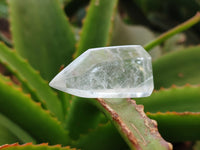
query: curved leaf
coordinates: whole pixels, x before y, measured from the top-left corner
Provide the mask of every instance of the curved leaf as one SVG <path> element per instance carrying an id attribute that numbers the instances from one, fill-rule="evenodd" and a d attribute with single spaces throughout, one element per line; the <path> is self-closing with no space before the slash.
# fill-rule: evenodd
<path id="1" fill-rule="evenodd" d="M 198 11 L 195 16 L 186 21 L 181 24 L 162 34 L 154 40 L 148 43 L 143 47 L 148 51 L 154 47 L 160 44 L 164 41 L 168 39 L 174 35 L 175 35 L 185 30 L 186 30 L 196 24 L 200 21 L 200 14 Z"/>
<path id="2" fill-rule="evenodd" d="M 14 44 L 16 49 L 23 57 L 27 58 L 33 67 L 40 71 L 43 77 L 48 80 L 52 79 L 58 72 L 62 64 L 67 64 L 72 61 L 72 55 L 74 51 L 75 47 L 75 38 L 71 30 L 68 22 L 58 0 L 25 0 L 27 1 L 21 0 L 9 0 L 9 4 L 11 12 L 11 29 L 13 36 Z"/>
<path id="3" fill-rule="evenodd" d="M 32 97 L 36 98 L 37 101 L 41 101 L 53 114 L 54 115 L 60 120 L 63 120 L 63 117 L 61 104 L 59 100 L 56 96 L 55 94 L 48 85 L 40 76 L 27 62 L 27 61 L 22 58 L 13 50 L 11 50 L 7 47 L 4 44 L 0 43 L 0 62 L 4 64 L 5 66 L 6 67 L 15 74 L 22 83 L 25 88 L 31 93 Z"/>
<path id="4" fill-rule="evenodd" d="M 91 0 L 87 15 L 84 21 L 84 25 L 82 31 L 79 43 L 78 44 L 78 48 L 75 54 L 75 57 L 77 57 L 85 51 L 90 48 L 92 48 L 104 46 L 109 43 L 109 37 L 112 31 L 111 26 L 112 28 L 112 23 L 114 19 L 114 15 L 117 3 L 117 0 Z"/>
<path id="5" fill-rule="evenodd" d="M 111 28 L 113 20 L 115 9 L 117 4 L 117 0 L 110 0 L 112 1 L 104 0 L 91 0 L 87 15 L 85 19 L 84 24 L 81 35 L 81 38 L 78 44 L 78 48 L 75 54 L 75 57 L 79 56 L 81 53 L 92 47 L 106 46 L 106 45 L 109 41 L 109 36 L 112 30 Z M 98 126 L 98 118 L 100 113 L 98 109 L 94 108 L 95 107 L 88 103 L 85 103 L 82 98 L 74 97 L 72 101 L 71 108 L 69 111 L 67 122 L 67 127 L 71 133 L 69 133 L 73 139 L 78 139 L 79 135 L 88 132 L 89 129 L 96 127 L 97 124 Z M 83 122 L 79 123 L 81 119 Z"/>
<path id="6" fill-rule="evenodd" d="M 136 105 L 135 101 L 130 99 L 98 99 L 99 104 L 96 105 L 107 115 L 107 116 L 114 124 L 117 128 L 120 133 L 131 149 L 137 149 L 150 150 L 148 149 L 161 150 L 172 149 L 172 145 L 164 140 L 160 135 L 157 128 L 157 124 L 156 121 L 149 119 L 145 114 L 143 110 L 144 109 L 142 105 Z"/>
<path id="7" fill-rule="evenodd" d="M 1 126 L 8 130 L 9 131 L 22 142 L 25 143 L 30 142 L 34 142 L 35 144 L 35 140 L 27 133 L 14 123 L 11 121 L 6 117 L 0 113 L 0 126 Z M 17 142 L 16 140 L 15 142 Z M 1 137 L 2 139 L 2 136 Z"/>
<path id="8" fill-rule="evenodd" d="M 155 89 L 159 89 L 161 87 L 169 87 L 173 84 L 181 86 L 181 85 L 185 85 L 186 83 L 195 84 L 199 84 L 200 82 L 200 68 L 199 70 L 200 62 L 200 58 L 199 60 L 200 52 L 200 46 L 195 46 L 197 47 L 191 47 L 183 50 L 170 53 L 165 55 L 161 57 L 157 60 L 153 62 L 153 71 L 154 77 Z"/>
<path id="9" fill-rule="evenodd" d="M 37 139 L 38 142 L 49 142 L 52 144 L 65 144 L 69 142 L 68 137 L 65 130 L 64 130 L 59 122 L 54 118 L 52 118 L 48 112 L 43 110 L 39 104 L 31 100 L 30 95 L 25 95 L 20 88 L 18 88 L 14 86 L 9 82 L 8 83 L 0 78 L 0 97 L 1 95 L 0 104 L 0 112 L 6 116 L 30 134 L 33 138 Z"/>
<path id="10" fill-rule="evenodd" d="M 95 129 L 90 130 L 90 132 L 85 135 L 81 135 L 79 139 L 73 145 L 79 148 L 89 150 L 109 150 L 113 149 L 118 150 L 124 149 L 123 150 L 127 149 L 127 150 L 129 149 L 127 144 L 124 141 L 113 125 L 110 123 L 108 123 L 103 125 L 101 124 Z M 89 143 L 91 144 L 88 144 Z"/>
<path id="11" fill-rule="evenodd" d="M 200 123 L 200 113 L 185 112 L 183 113 L 171 112 L 161 113 L 157 112 L 159 113 L 147 113 L 148 116 L 153 119 L 157 120 L 158 124 L 158 128 L 162 136 L 166 138 L 167 140 L 175 142 L 188 141 L 192 141 L 199 140 L 200 138 L 200 127 L 199 129 Z"/>
<path id="12" fill-rule="evenodd" d="M 149 112 L 153 113 L 160 112 L 174 111 L 179 112 L 184 112 L 188 111 L 193 112 L 200 112 L 200 100 L 199 102 L 200 96 L 200 86 L 195 86 L 185 85 L 187 86 L 179 87 L 173 86 L 172 88 L 166 89 L 162 89 L 158 91 L 154 91 L 150 97 L 136 99 L 137 103 L 140 104 L 144 105 L 145 111 L 145 112 Z"/>
<path id="13" fill-rule="evenodd" d="M 101 113 L 95 106 L 91 105 L 88 101 L 91 101 L 88 99 L 87 99 L 75 97 L 72 99 L 72 103 L 69 109 L 69 111 L 67 115 L 66 126 L 67 130 L 69 131 L 69 135 L 72 139 L 77 140 L 81 134 L 86 134 L 90 129 L 95 128 L 98 124 L 101 118 L 100 117 Z M 93 98 L 92 100 L 94 100 Z"/>
<path id="14" fill-rule="evenodd" d="M 199 114 L 200 108 L 200 100 L 199 102 L 200 96 L 200 86 L 190 86 L 188 85 L 183 87 L 179 87 L 173 86 L 172 88 L 166 89 L 162 89 L 158 91 L 153 92 L 153 93 L 150 97 L 138 99 L 136 103 L 143 104 L 145 109 L 145 110 L 150 118 L 155 119 L 158 123 L 158 128 L 162 136 L 166 138 L 167 140 L 175 142 L 182 141 L 186 141 L 190 140 L 191 141 L 200 139 L 200 132 L 199 128 L 200 124 L 200 112 Z"/>
<path id="15" fill-rule="evenodd" d="M 0 138 L 1 136 L 0 141 L 0 145 L 6 144 L 10 144 L 21 141 L 12 133 L 5 127 L 0 124 Z"/>

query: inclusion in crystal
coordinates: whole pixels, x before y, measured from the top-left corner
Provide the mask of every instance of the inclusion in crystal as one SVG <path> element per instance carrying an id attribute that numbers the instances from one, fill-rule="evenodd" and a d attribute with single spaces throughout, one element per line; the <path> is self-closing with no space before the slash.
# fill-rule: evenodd
<path id="1" fill-rule="evenodd" d="M 139 45 L 128 45 L 126 46 L 119 46 L 96 48 L 90 49 L 85 52 L 81 55 L 65 68 L 50 82 L 50 86 L 62 91 L 81 97 L 94 98 L 128 98 L 145 97 L 150 96 L 154 88 L 153 81 L 151 56 L 146 52 L 144 48 Z"/>

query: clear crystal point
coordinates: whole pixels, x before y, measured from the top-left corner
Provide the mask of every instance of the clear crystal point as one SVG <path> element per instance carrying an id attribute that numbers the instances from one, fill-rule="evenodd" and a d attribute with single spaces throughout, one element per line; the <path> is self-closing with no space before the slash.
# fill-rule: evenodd
<path id="1" fill-rule="evenodd" d="M 85 52 L 81 55 L 65 68 L 50 82 L 50 86 L 57 89 L 80 97 L 95 98 L 119 98 L 144 97 L 149 96 L 152 92 L 154 87 L 153 82 L 152 67 L 151 60 L 151 56 L 146 52 L 144 48 L 139 45 L 129 45 L 125 46 L 119 46 L 96 48 L 90 49 Z"/>

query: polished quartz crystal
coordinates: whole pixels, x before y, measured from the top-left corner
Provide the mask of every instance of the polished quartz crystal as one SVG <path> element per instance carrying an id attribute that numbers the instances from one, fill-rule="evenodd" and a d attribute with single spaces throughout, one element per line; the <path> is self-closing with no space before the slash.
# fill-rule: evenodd
<path id="1" fill-rule="evenodd" d="M 125 46 L 119 46 L 96 48 L 90 49 L 85 52 L 81 55 L 65 68 L 50 82 L 50 86 L 62 91 L 81 97 L 94 98 L 129 98 L 144 97 L 148 96 L 152 93 L 154 85 L 153 84 L 153 80 L 151 58 L 144 48 L 139 45 L 129 45 Z"/>

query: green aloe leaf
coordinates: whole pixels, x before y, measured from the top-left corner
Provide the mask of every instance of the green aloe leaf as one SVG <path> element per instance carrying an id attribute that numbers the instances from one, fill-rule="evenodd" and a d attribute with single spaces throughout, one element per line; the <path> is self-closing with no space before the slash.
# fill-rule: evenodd
<path id="1" fill-rule="evenodd" d="M 11 12 L 10 16 L 11 20 L 11 30 L 13 35 L 14 45 L 16 49 L 23 57 L 27 58 L 32 66 L 41 72 L 41 74 L 45 79 L 49 80 L 53 78 L 58 72 L 62 64 L 67 64 L 72 61 L 72 55 L 74 51 L 75 45 L 75 39 L 74 35 L 71 30 L 70 26 L 58 0 L 23 0 L 10 0 L 9 4 Z"/>
<path id="2" fill-rule="evenodd" d="M 74 146 L 75 146 L 82 149 L 93 150 L 106 150 L 117 149 L 115 150 L 121 149 L 125 150 L 126 148 L 127 150 L 129 149 L 128 146 L 122 138 L 118 132 L 115 128 L 111 123 L 106 123 L 108 124 L 101 124 L 95 129 L 91 129 L 90 132 L 85 135 L 81 135 L 78 141 L 74 142 Z M 112 142 L 111 140 L 112 138 Z M 91 144 L 88 144 L 89 143 Z"/>
<path id="3" fill-rule="evenodd" d="M 157 150 L 172 149 L 172 145 L 164 140 L 160 135 L 157 128 L 157 124 L 156 121 L 149 119 L 145 114 L 143 110 L 145 108 L 141 105 L 136 105 L 135 101 L 130 99 L 98 99 L 97 107 L 99 107 L 115 125 L 120 133 L 131 149 L 140 149 L 147 150 L 152 149 Z"/>
<path id="4" fill-rule="evenodd" d="M 200 127 L 199 129 L 200 123 L 200 113 L 186 112 L 181 113 L 173 112 L 169 112 L 163 113 L 157 112 L 159 113 L 147 113 L 148 117 L 157 120 L 158 124 L 158 127 L 159 131 L 163 137 L 164 137 L 168 140 L 174 142 L 192 141 L 199 140 L 200 138 Z"/>
<path id="5" fill-rule="evenodd" d="M 168 89 L 162 89 L 158 91 L 154 91 L 152 95 L 149 97 L 144 98 L 136 99 L 137 103 L 140 104 L 144 105 L 145 111 L 145 112 L 149 112 L 153 113 L 160 112 L 174 111 L 179 112 L 199 112 L 200 104 L 200 100 L 199 102 L 200 96 L 200 86 L 195 86 L 185 85 L 187 86 L 179 87 L 174 86 Z"/>
<path id="6" fill-rule="evenodd" d="M 48 109 L 54 115 L 60 120 L 63 120 L 63 116 L 61 104 L 59 100 L 55 94 L 48 85 L 34 69 L 29 65 L 27 61 L 20 57 L 16 52 L 16 51 L 10 49 L 4 45 L 5 44 L 0 43 L 0 62 L 4 64 L 13 74 L 15 74 L 22 83 L 25 88 L 27 88 L 30 93 L 31 93 L 32 97 L 36 98 L 37 101 L 41 101 Z"/>
<path id="7" fill-rule="evenodd" d="M 185 30 L 186 30 L 196 24 L 199 23 L 200 19 L 200 13 L 198 12 L 197 11 L 196 15 L 184 22 L 173 28 L 157 37 L 157 38 L 150 42 L 145 45 L 144 48 L 148 51 L 154 47 L 160 44 L 164 41 L 177 34 L 184 31 Z"/>
<path id="8" fill-rule="evenodd" d="M 15 140 L 16 143 L 18 138 L 21 142 L 25 143 L 30 142 L 34 142 L 35 144 L 35 140 L 27 133 L 17 125 L 10 120 L 6 117 L 0 113 L 0 126 L 5 128 L 5 129 L 9 131 L 16 137 L 18 137 Z M 5 142 L 8 143 L 8 141 Z M 2 135 L 1 138 L 2 140 Z M 1 144 L 1 140 L 0 142 Z"/>
<path id="9" fill-rule="evenodd" d="M 117 0 L 109 0 L 111 1 L 105 0 L 91 0 L 90 5 L 88 10 L 87 15 L 84 21 L 84 25 L 82 30 L 80 40 L 78 44 L 78 48 L 75 54 L 75 57 L 79 56 L 81 54 L 88 49 L 91 48 L 106 46 L 110 41 L 109 37 L 111 36 L 112 30 L 112 24 L 114 19 L 114 15 L 117 3 Z"/>
<path id="10" fill-rule="evenodd" d="M 150 118 L 155 119 L 158 123 L 159 127 L 158 125 L 159 130 L 163 137 L 170 141 L 186 141 L 190 140 L 191 141 L 200 139 L 199 131 L 200 121 L 200 112 L 199 114 L 200 103 L 199 98 L 200 100 L 200 86 L 195 86 L 185 85 L 187 86 L 179 87 L 173 86 L 172 88 L 166 89 L 162 89 L 158 91 L 156 91 L 149 97 L 145 98 L 137 99 L 137 103 L 139 104 L 143 104 L 145 109 L 145 110 Z"/>
<path id="11" fill-rule="evenodd" d="M 99 110 L 94 106 L 89 103 L 90 99 L 81 98 L 77 97 L 75 97 L 72 99 L 72 103 L 70 109 L 69 107 L 69 112 L 67 115 L 67 125 L 66 127 L 69 132 L 69 135 L 72 139 L 77 140 L 81 134 L 86 134 L 90 130 L 96 127 L 100 121 L 101 118 L 100 117 L 101 114 Z M 93 98 L 92 100 L 94 100 Z"/>
<path id="12" fill-rule="evenodd" d="M 78 44 L 78 48 L 74 56 L 76 57 L 78 56 L 89 48 L 95 47 L 106 46 L 107 43 L 109 43 L 109 37 L 111 33 L 112 29 L 112 24 L 114 16 L 115 10 L 117 4 L 117 0 L 107 1 L 109 0 L 99 0 L 101 1 L 91 0 L 89 8 L 84 23 L 79 43 Z M 73 139 L 77 139 L 78 138 L 80 134 L 85 134 L 90 129 L 96 127 L 97 124 L 98 126 L 98 118 L 100 114 L 99 110 L 88 103 L 85 103 L 82 98 L 75 97 L 72 99 L 71 108 L 69 111 L 68 118 L 66 123 L 70 133 L 69 134 Z"/>
<path id="13" fill-rule="evenodd" d="M 197 47 L 192 47 L 182 50 L 174 52 L 172 52 L 161 57 L 157 60 L 153 62 L 153 71 L 154 77 L 155 89 L 159 89 L 161 87 L 169 87 L 174 84 L 177 85 L 181 86 L 187 84 L 185 83 L 195 84 L 199 84 L 200 82 L 200 68 L 199 70 L 200 60 L 199 58 L 200 54 L 200 46 L 195 46 Z"/>
<path id="14" fill-rule="evenodd" d="M 37 145 L 33 145 L 32 143 L 28 143 L 23 145 L 20 145 L 16 143 L 15 144 L 7 145 L 0 146 L 0 150 L 76 150 L 75 148 L 71 149 L 70 147 L 62 147 L 59 145 L 52 146 L 48 146 L 48 144 L 44 143 Z"/>
<path id="15" fill-rule="evenodd" d="M 11 132 L 5 127 L 0 124 L 0 138 L 1 136 L 0 141 L 0 145 L 6 144 L 10 144 L 21 141 Z"/>
<path id="16" fill-rule="evenodd" d="M 60 123 L 56 119 L 56 118 L 51 117 L 50 113 L 47 111 L 43 110 L 40 104 L 41 103 L 35 103 L 30 97 L 30 95 L 26 94 L 23 93 L 21 88 L 14 86 L 9 82 L 8 82 L 2 78 L 0 78 L 0 93 L 1 97 L 0 102 L 0 112 L 18 125 L 22 128 L 27 132 L 34 138 L 37 139 L 37 142 L 49 142 L 52 144 L 65 144 L 70 141 L 68 141 L 68 137 L 66 132 Z"/>

